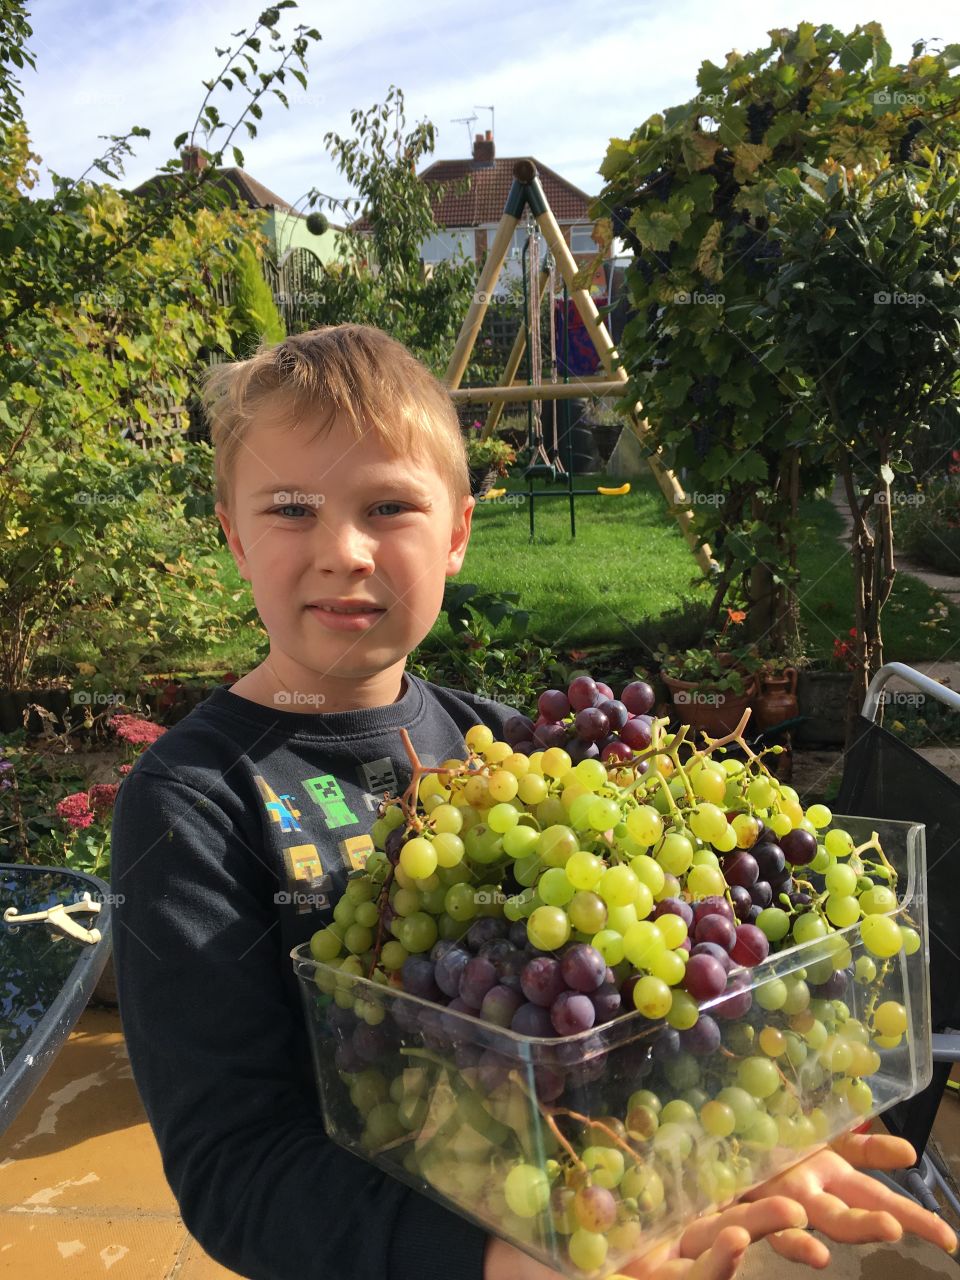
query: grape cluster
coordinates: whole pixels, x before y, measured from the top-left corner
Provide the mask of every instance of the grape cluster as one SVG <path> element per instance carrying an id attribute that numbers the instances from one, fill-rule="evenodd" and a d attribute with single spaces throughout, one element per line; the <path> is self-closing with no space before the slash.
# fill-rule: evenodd
<path id="1" fill-rule="evenodd" d="M 748 106 L 746 114 L 748 130 L 748 141 L 752 144 L 758 144 L 762 143 L 768 129 L 776 115 L 776 109 L 771 102 L 760 104 L 752 103 Z"/>
<path id="2" fill-rule="evenodd" d="M 323 1089 L 337 1132 L 355 1135 L 354 1148 L 429 1186 L 554 1266 L 575 1276 L 622 1263 L 707 1206 L 728 1201 L 810 1147 L 887 1104 L 880 1054 L 902 1050 L 908 1025 L 902 958 L 920 951 L 922 939 L 897 909 L 896 877 L 875 837 L 859 846 L 823 804 L 807 807 L 749 751 L 743 760 L 720 746 L 697 748 L 654 714 L 654 690 L 640 678 L 620 690 L 584 674 L 539 696 L 534 715 L 508 720 L 501 742 L 482 724 L 466 733 L 467 756 L 419 773 L 415 799 L 385 805 L 372 830 L 376 849 L 309 945 L 316 964 L 307 1008 L 341 1094 Z"/>

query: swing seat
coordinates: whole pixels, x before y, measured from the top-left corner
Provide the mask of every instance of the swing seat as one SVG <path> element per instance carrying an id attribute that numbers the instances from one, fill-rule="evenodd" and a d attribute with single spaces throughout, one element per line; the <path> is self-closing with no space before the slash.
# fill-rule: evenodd
<path id="1" fill-rule="evenodd" d="M 556 477 L 556 469 L 552 464 L 542 463 L 535 463 L 526 468 L 524 472 L 524 478 L 545 478 L 553 481 Z"/>
<path id="2" fill-rule="evenodd" d="M 597 493 L 606 496 L 623 496 L 630 492 L 631 486 L 629 482 L 617 488 L 597 486 Z"/>

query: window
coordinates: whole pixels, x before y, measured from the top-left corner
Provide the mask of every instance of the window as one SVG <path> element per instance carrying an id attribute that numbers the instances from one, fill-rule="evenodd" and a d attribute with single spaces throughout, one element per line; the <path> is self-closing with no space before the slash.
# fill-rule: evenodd
<path id="1" fill-rule="evenodd" d="M 576 225 L 570 227 L 570 245 L 572 254 L 596 254 L 598 247 L 592 237 L 593 225 Z"/>
<path id="2" fill-rule="evenodd" d="M 425 263 L 434 263 L 453 258 L 460 248 L 468 260 L 473 259 L 475 254 L 475 238 L 473 228 L 468 229 L 445 229 L 429 237 L 424 242 L 420 253 Z"/>

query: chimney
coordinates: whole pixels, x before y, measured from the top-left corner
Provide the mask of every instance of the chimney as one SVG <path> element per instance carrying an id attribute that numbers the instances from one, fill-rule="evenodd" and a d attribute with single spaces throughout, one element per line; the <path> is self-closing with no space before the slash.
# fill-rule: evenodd
<path id="1" fill-rule="evenodd" d="M 182 147 L 180 155 L 183 172 L 198 172 L 207 166 L 207 158 L 200 147 L 193 146 Z"/>
<path id="2" fill-rule="evenodd" d="M 492 130 L 487 130 L 485 136 L 479 133 L 475 135 L 473 151 L 473 165 L 493 165 L 495 156 L 495 151 Z"/>

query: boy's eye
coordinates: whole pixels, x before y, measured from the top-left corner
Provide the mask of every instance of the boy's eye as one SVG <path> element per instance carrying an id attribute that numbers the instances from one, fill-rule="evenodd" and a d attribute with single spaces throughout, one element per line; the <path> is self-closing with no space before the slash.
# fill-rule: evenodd
<path id="1" fill-rule="evenodd" d="M 375 512 L 391 507 L 400 509 L 400 511 L 407 509 L 403 503 L 396 501 L 387 501 L 377 505 L 374 509 Z"/>
<path id="2" fill-rule="evenodd" d="M 301 504 L 289 504 L 272 509 L 271 514 L 283 515 L 293 511 L 306 511 L 307 507 Z"/>

